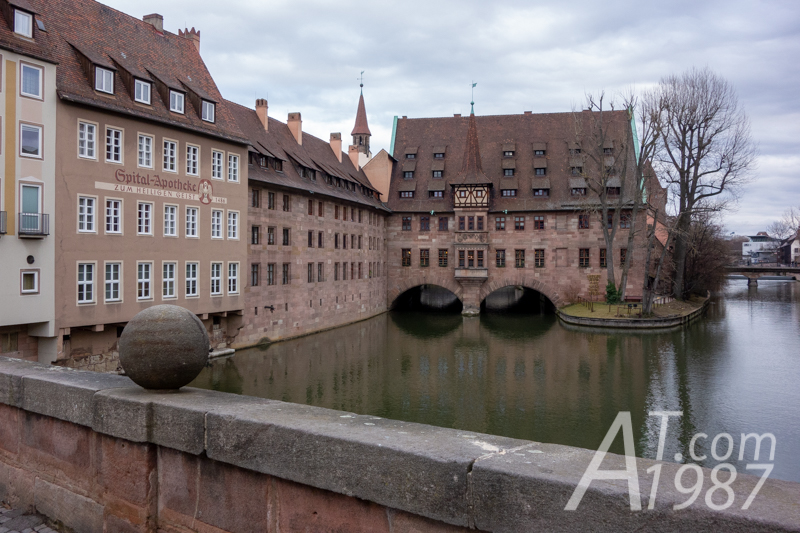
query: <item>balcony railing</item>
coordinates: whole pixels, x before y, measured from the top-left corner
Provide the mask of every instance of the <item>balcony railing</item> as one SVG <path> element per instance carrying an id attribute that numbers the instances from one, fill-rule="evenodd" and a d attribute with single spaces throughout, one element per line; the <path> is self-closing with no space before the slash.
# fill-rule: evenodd
<path id="1" fill-rule="evenodd" d="M 7 232 L 7 212 L 3 211 L 0 211 L 0 235 L 5 235 Z"/>
<path id="2" fill-rule="evenodd" d="M 19 218 L 18 235 L 21 237 L 43 237 L 49 235 L 49 215 L 40 213 L 19 213 Z"/>

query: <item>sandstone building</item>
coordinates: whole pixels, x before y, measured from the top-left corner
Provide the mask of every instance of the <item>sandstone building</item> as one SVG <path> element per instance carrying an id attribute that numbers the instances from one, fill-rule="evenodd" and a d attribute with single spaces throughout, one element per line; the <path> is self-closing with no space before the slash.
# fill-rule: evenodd
<path id="1" fill-rule="evenodd" d="M 243 328 L 236 340 L 237 346 L 290 337 L 340 325 L 368 317 L 387 310 L 385 219 L 388 213 L 363 171 L 359 169 L 358 159 L 369 145 L 369 131 L 364 113 L 356 123 L 361 143 L 349 146 L 349 154 L 343 154 L 340 133 L 332 133 L 329 143 L 303 132 L 300 113 L 290 113 L 286 124 L 268 116 L 268 103 L 258 99 L 255 110 L 232 104 L 235 120 L 250 141 L 248 161 L 249 192 L 248 211 L 248 284 Z M 358 106 L 360 116 L 364 110 L 363 95 Z"/>
<path id="2" fill-rule="evenodd" d="M 408 119 L 396 119 L 391 180 L 387 203 L 392 212 L 387 224 L 389 276 L 388 299 L 390 303 L 407 290 L 425 283 L 446 288 L 462 300 L 466 314 L 478 313 L 482 301 L 495 290 L 507 287 L 526 287 L 542 293 L 557 307 L 578 296 L 589 297 L 589 275 L 600 275 L 599 286 L 605 288 L 607 265 L 612 260 L 618 267 L 629 252 L 626 247 L 635 183 L 629 174 L 608 179 L 608 197 L 622 198 L 621 220 L 612 256 L 607 258 L 597 198 L 586 179 L 598 171 L 588 153 L 589 145 L 598 143 L 591 137 L 588 122 L 576 130 L 576 117 L 572 113 L 534 114 L 527 112 L 521 115 Z M 632 173 L 634 152 L 620 147 L 631 146 L 631 130 L 627 111 L 607 112 L 608 130 L 600 150 L 608 172 Z M 631 269 L 627 286 L 629 298 L 641 297 L 641 281 L 644 270 L 638 260 Z M 635 248 L 636 259 L 645 254 Z"/>

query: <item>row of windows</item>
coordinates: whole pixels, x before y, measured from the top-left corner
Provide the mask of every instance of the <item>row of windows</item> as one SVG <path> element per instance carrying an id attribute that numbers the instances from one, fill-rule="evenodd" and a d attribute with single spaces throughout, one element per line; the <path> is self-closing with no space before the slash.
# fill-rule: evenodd
<path id="1" fill-rule="evenodd" d="M 376 277 L 381 277 L 381 262 L 370 262 L 366 263 L 358 262 L 333 262 L 333 277 L 334 281 L 342 281 L 362 279 L 370 279 Z M 320 262 L 316 263 L 310 262 L 307 265 L 307 283 L 323 282 L 327 281 L 326 267 L 325 263 Z M 367 265 L 367 272 L 365 277 L 364 269 L 364 265 Z M 385 273 L 385 264 L 383 270 Z"/>
<path id="2" fill-rule="evenodd" d="M 224 210 L 211 209 L 211 239 L 222 239 L 224 228 L 228 239 L 239 240 L 239 211 L 227 210 L 227 218 Z M 79 233 L 98 233 L 98 198 L 91 196 L 78 196 L 78 208 L 77 229 Z M 103 215 L 104 233 L 109 234 L 123 234 L 123 203 L 121 199 L 106 198 Z M 137 205 L 137 235 L 154 235 L 154 203 L 139 201 Z M 179 237 L 179 205 L 163 204 L 163 236 Z M 183 215 L 184 236 L 192 238 L 199 237 L 199 208 L 187 206 L 184 210 Z"/>
<path id="3" fill-rule="evenodd" d="M 509 225 L 513 222 L 515 231 L 524 231 L 527 218 L 533 218 L 533 228 L 537 230 L 544 230 L 546 217 L 542 216 L 528 217 L 524 216 L 495 216 L 495 230 L 505 231 L 507 221 Z M 457 220 L 458 231 L 484 231 L 484 216 L 459 216 Z M 419 231 L 431 231 L 431 216 L 424 215 L 419 217 Z M 578 214 L 578 229 L 590 229 L 590 214 Z M 412 216 L 402 216 L 402 231 L 412 231 Z M 448 231 L 448 217 L 438 217 L 438 231 Z M 620 228 L 630 228 L 630 216 L 624 213 L 620 218 Z M 613 212 L 609 212 L 608 217 L 608 227 L 611 227 L 613 219 Z"/>
<path id="4" fill-rule="evenodd" d="M 458 268 L 486 268 L 485 259 L 485 252 L 481 250 L 458 250 Z M 580 248 L 579 253 L 579 267 L 591 267 L 591 262 L 590 248 Z M 514 249 L 514 267 L 519 268 L 525 268 L 525 249 Z M 545 267 L 545 249 L 534 249 L 534 267 L 539 268 Z M 495 266 L 499 268 L 506 268 L 506 249 L 496 249 L 495 254 Z M 419 249 L 419 267 L 430 267 L 430 249 Z M 411 248 L 403 248 L 401 252 L 401 266 L 406 267 L 412 266 Z M 448 267 L 448 261 L 449 253 L 448 249 L 438 249 L 438 267 Z M 606 249 L 602 247 L 599 251 L 599 268 L 607 268 Z M 627 255 L 627 249 L 622 248 L 620 252 L 620 265 L 624 265 Z"/>
<path id="5" fill-rule="evenodd" d="M 118 303 L 123 301 L 123 262 L 105 262 L 101 280 L 95 262 L 77 264 L 77 303 L 82 304 L 92 304 L 98 302 L 97 287 L 101 283 L 104 303 Z M 226 270 L 224 262 L 210 262 L 209 292 L 210 296 L 222 296 L 226 287 L 228 295 L 236 295 L 240 293 L 239 270 L 239 262 L 228 262 Z M 135 277 L 137 300 L 153 300 L 158 289 L 154 261 L 136 262 Z M 160 291 L 161 299 L 174 299 L 178 297 L 179 287 L 178 270 L 179 262 L 164 262 L 161 264 Z M 200 262 L 184 262 L 183 297 L 192 298 L 200 296 L 199 276 Z"/>
<path id="6" fill-rule="evenodd" d="M 533 188 L 532 193 L 535 198 L 550 198 L 550 188 Z M 606 196 L 613 198 L 619 197 L 621 193 L 621 187 L 606 187 Z M 500 195 L 505 198 L 518 196 L 519 189 L 500 189 Z M 587 188 L 583 187 L 570 188 L 570 196 L 587 196 Z M 444 198 L 444 191 L 436 190 L 431 190 L 427 192 L 429 198 Z M 399 191 L 399 198 L 409 199 L 415 197 L 415 191 Z"/>
<path id="7" fill-rule="evenodd" d="M 351 221 L 361 223 L 365 221 L 370 225 L 379 226 L 383 218 L 368 210 L 365 218 L 363 209 L 350 208 L 334 204 L 333 207 L 333 216 L 335 220 Z M 325 217 L 327 204 L 323 201 L 315 201 L 309 198 L 307 201 L 307 214 L 311 216 L 321 217 Z M 258 189 L 251 189 L 251 207 L 260 208 L 262 204 L 262 191 Z M 272 210 L 277 210 L 276 193 L 267 191 L 267 209 Z M 287 212 L 291 211 L 291 197 L 285 193 L 282 198 L 282 209 Z"/>
<path id="8" fill-rule="evenodd" d="M 503 150 L 503 158 L 510 158 L 515 156 L 515 150 Z M 533 151 L 535 157 L 545 157 L 546 153 L 546 150 L 540 149 L 536 149 Z M 440 152 L 433 152 L 434 159 L 439 160 L 444 159 L 446 153 Z M 416 153 L 408 153 L 404 156 L 409 160 L 413 160 L 416 159 Z M 613 153 L 613 149 L 606 148 L 603 153 L 608 154 Z M 571 156 L 576 154 L 572 152 L 580 153 L 580 149 L 575 150 L 570 150 Z"/>
<path id="9" fill-rule="evenodd" d="M 240 179 L 239 154 L 227 153 L 219 150 L 211 150 L 211 178 L 220 180 L 224 179 L 224 171 L 227 164 L 227 181 L 239 183 Z M 88 159 L 97 160 L 97 134 L 98 124 L 79 120 L 78 125 L 78 157 Z M 124 131 L 118 128 L 106 127 L 105 132 L 105 162 L 123 164 Z M 154 169 L 155 136 L 139 133 L 137 144 L 137 163 L 140 168 Z M 178 172 L 178 161 L 179 145 L 178 141 L 164 138 L 162 146 L 162 169 L 166 172 Z M 200 147 L 186 142 L 185 161 L 185 174 L 193 176 L 199 176 L 201 172 L 200 165 Z"/>
<path id="10" fill-rule="evenodd" d="M 114 84 L 115 78 L 113 70 L 100 66 L 95 66 L 95 83 L 94 87 L 97 91 L 109 94 L 114 94 L 115 90 Z M 143 79 L 134 78 L 134 100 L 141 104 L 148 105 L 152 105 L 152 82 Z M 170 88 L 168 107 L 171 112 L 181 114 L 185 114 L 186 110 L 186 93 L 175 89 Z M 207 100 L 201 99 L 200 117 L 203 121 L 215 123 L 215 103 Z"/>

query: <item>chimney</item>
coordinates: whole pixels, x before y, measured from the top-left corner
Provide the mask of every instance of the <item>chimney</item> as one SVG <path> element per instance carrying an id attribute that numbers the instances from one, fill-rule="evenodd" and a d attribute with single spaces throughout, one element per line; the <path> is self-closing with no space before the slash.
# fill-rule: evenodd
<path id="1" fill-rule="evenodd" d="M 288 114 L 287 125 L 294 136 L 298 144 L 302 146 L 302 121 L 300 112 L 294 112 Z"/>
<path id="2" fill-rule="evenodd" d="M 179 30 L 179 36 L 183 37 L 193 42 L 198 52 L 200 48 L 200 31 L 192 27 L 191 31 L 187 29 L 183 31 Z"/>
<path id="3" fill-rule="evenodd" d="M 337 158 L 340 163 L 342 162 L 342 146 L 341 133 L 340 132 L 336 133 L 330 133 L 330 146 Z"/>
<path id="4" fill-rule="evenodd" d="M 256 99 L 256 112 L 264 127 L 265 131 L 268 131 L 268 103 L 266 99 Z"/>
<path id="5" fill-rule="evenodd" d="M 153 14 L 146 15 L 143 17 L 143 21 L 153 26 L 159 32 L 163 33 L 163 16 L 159 14 L 155 13 Z"/>
<path id="6" fill-rule="evenodd" d="M 348 155 L 356 170 L 359 170 L 359 155 L 358 146 L 354 145 L 349 145 L 349 151 Z"/>

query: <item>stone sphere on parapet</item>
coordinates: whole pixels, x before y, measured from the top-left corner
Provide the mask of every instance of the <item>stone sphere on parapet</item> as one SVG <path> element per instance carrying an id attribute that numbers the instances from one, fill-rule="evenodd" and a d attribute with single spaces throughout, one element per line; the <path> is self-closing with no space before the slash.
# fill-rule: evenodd
<path id="1" fill-rule="evenodd" d="M 172 305 L 156 305 L 137 313 L 126 325 L 119 339 L 119 353 L 121 365 L 127 376 L 138 385 L 146 389 L 155 390 L 176 390 L 188 384 L 198 376 L 208 361 L 210 344 L 207 332 L 200 319 L 191 312 L 181 307 Z"/>

